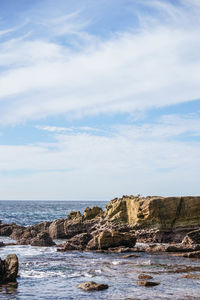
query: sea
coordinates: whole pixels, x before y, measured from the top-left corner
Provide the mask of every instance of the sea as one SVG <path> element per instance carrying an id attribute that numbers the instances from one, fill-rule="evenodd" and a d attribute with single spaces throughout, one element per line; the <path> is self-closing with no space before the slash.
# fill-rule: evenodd
<path id="1" fill-rule="evenodd" d="M 55 247 L 35 247 L 28 245 L 21 245 L 19 246 L 8 246 L 0 248 L 0 256 L 2 260 L 9 254 L 17 254 L 19 261 L 19 270 L 18 285 L 14 287 L 0 286 L 0 299 L 39 300 L 55 300 L 82 299 L 94 300 L 105 299 L 112 300 L 163 299 L 177 300 L 192 299 L 200 299 L 200 280 L 196 279 L 183 278 L 184 275 L 191 274 L 200 274 L 200 260 L 184 258 L 180 258 L 166 254 L 148 254 L 144 252 L 136 253 L 136 257 L 121 257 L 125 254 L 119 253 L 103 253 L 71 251 L 67 252 L 57 252 Z M 91 207 L 95 205 L 105 208 L 107 202 L 102 201 L 0 201 L 0 220 L 4 223 L 9 223 L 14 222 L 17 224 L 28 226 L 47 220 L 52 220 L 60 218 L 65 218 L 68 213 L 73 210 L 80 210 L 82 213 L 87 206 Z M 109 288 L 103 291 L 85 292 L 77 287 L 78 284 L 87 281 L 93 281 L 100 283 L 108 284 Z M 152 276 L 152 280 L 161 283 L 157 286 L 153 287 L 144 287 L 137 285 L 138 277 L 141 272 Z M 0 237 L 0 241 L 8 242 L 13 241 L 6 237 Z"/>

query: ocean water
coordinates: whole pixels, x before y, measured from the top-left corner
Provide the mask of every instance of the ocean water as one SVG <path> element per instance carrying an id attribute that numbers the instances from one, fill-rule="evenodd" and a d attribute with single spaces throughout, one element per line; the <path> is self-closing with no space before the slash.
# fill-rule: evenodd
<path id="1" fill-rule="evenodd" d="M 165 254 L 155 255 L 157 254 L 137 253 L 138 257 L 132 258 L 123 258 L 121 254 L 112 254 L 74 251 L 62 253 L 56 251 L 56 247 L 35 247 L 29 246 L 8 246 L 0 249 L 0 256 L 3 260 L 8 254 L 14 253 L 18 254 L 20 266 L 18 282 L 18 286 L 10 288 L 6 286 L 0 287 L 0 299 L 39 300 L 46 300 L 53 299 L 57 300 L 66 299 L 95 299 L 121 300 L 136 299 L 173 299 L 177 300 L 188 299 L 200 299 L 200 280 L 182 278 L 182 275 L 188 274 L 188 266 L 191 274 L 200 274 L 200 261 L 195 259 L 180 258 L 171 256 Z M 86 206 L 98 205 L 104 208 L 106 204 L 105 202 L 93 202 L 83 201 L 79 202 L 69 201 L 64 202 L 58 201 L 51 202 L 21 201 L 0 201 L 0 219 L 4 222 L 13 222 L 24 225 L 31 225 L 46 220 L 51 220 L 64 217 L 72 210 L 78 210 L 83 211 Z M 85 281 L 95 281 L 101 283 L 105 283 L 109 285 L 108 290 L 97 292 L 85 292 L 77 288 L 77 284 Z M 149 288 L 137 286 L 138 274 L 145 273 L 153 276 L 153 281 L 161 282 L 158 286 Z M 8 242 L 10 238 L 0 237 L 0 240 Z"/>

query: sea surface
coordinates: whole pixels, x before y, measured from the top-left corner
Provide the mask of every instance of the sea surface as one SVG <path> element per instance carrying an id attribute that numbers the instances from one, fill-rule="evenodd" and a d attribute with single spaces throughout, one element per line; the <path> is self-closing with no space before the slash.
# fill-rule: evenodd
<path id="1" fill-rule="evenodd" d="M 175 300 L 194 299 L 200 299 L 200 280 L 182 278 L 182 276 L 190 273 L 195 274 L 200 274 L 200 261 L 196 259 L 179 258 L 163 254 L 158 255 L 154 254 L 138 253 L 138 257 L 126 258 L 121 257 L 124 254 L 111 254 L 73 251 L 64 253 L 56 251 L 56 247 L 34 247 L 29 246 L 8 246 L 0 249 L 0 256 L 3 260 L 8 254 L 14 253 L 18 254 L 20 267 L 17 287 L 0 287 L 0 299 L 38 300 L 85 299 L 97 300 L 102 299 L 114 300 L 153 299 L 171 299 Z M 52 220 L 65 217 L 72 210 L 80 210 L 82 213 L 86 206 L 92 206 L 97 205 L 105 208 L 106 202 L 84 201 L 17 201 L 0 201 L 0 218 L 4 224 L 12 222 L 23 225 L 30 225 L 38 223 L 45 220 Z M 105 283 L 109 285 L 108 290 L 95 292 L 85 292 L 77 288 L 77 284 L 86 281 L 94 281 L 100 283 Z M 160 282 L 158 286 L 149 288 L 143 287 L 137 285 L 138 275 L 144 273 L 153 276 L 153 281 Z M 8 242 L 10 238 L 0 237 L 0 241 Z"/>

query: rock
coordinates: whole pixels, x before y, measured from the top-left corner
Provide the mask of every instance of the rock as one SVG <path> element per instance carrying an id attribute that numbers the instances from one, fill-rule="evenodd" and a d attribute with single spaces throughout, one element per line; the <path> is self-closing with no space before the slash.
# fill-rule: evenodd
<path id="1" fill-rule="evenodd" d="M 143 286 L 146 287 L 152 287 L 156 286 L 160 284 L 159 282 L 145 281 L 137 281 L 137 285 Z"/>
<path id="2" fill-rule="evenodd" d="M 5 246 L 4 242 L 0 242 L 0 247 L 4 247 Z"/>
<path id="3" fill-rule="evenodd" d="M 196 245 L 200 245 L 200 229 L 193 231 L 188 233 L 184 238 L 182 242 L 182 244 L 190 247 L 191 246 Z"/>
<path id="4" fill-rule="evenodd" d="M 30 226 L 30 229 L 37 232 L 37 233 L 48 232 L 49 232 L 49 228 L 52 223 L 51 221 L 46 221 L 42 222 L 32 226 Z"/>
<path id="5" fill-rule="evenodd" d="M 69 220 L 82 219 L 82 215 L 81 215 L 80 211 L 72 211 L 67 215 L 67 219 Z"/>
<path id="6" fill-rule="evenodd" d="M 31 246 L 51 246 L 55 245 L 55 244 L 52 239 L 49 235 L 48 233 L 44 232 L 45 233 L 40 233 L 34 238 L 30 241 Z"/>
<path id="7" fill-rule="evenodd" d="M 11 282 L 15 282 L 17 277 L 18 271 L 18 258 L 15 254 L 11 254 L 7 256 L 5 260 L 1 260 L 0 258 L 0 283 L 2 284 Z"/>
<path id="8" fill-rule="evenodd" d="M 138 279 L 144 280 L 148 280 L 154 278 L 152 276 L 145 274 L 140 274 L 138 277 Z"/>
<path id="9" fill-rule="evenodd" d="M 49 234 L 52 239 L 64 238 L 66 237 L 65 233 L 64 226 L 65 219 L 58 219 L 54 221 L 50 224 L 49 229 Z"/>
<path id="10" fill-rule="evenodd" d="M 26 227 L 17 225 L 14 223 L 10 223 L 12 224 L 0 224 L 0 236 L 10 236 L 14 230 L 22 229 L 26 229 L 24 228 Z"/>
<path id="11" fill-rule="evenodd" d="M 139 255 L 131 254 L 129 255 L 125 255 L 119 256 L 122 258 L 136 258 L 141 257 Z"/>
<path id="12" fill-rule="evenodd" d="M 92 239 L 92 235 L 88 233 L 81 233 L 68 240 L 64 246 L 63 252 L 64 251 L 73 250 L 77 250 L 81 251 L 85 249 L 89 241 L 90 240 Z"/>
<path id="13" fill-rule="evenodd" d="M 76 217 L 78 218 L 69 219 L 67 218 L 64 223 L 65 237 L 70 239 L 71 238 L 76 235 L 82 233 L 87 232 L 85 225 L 83 222 L 82 217 L 80 218 Z"/>
<path id="14" fill-rule="evenodd" d="M 102 208 L 98 207 L 99 206 L 95 206 L 92 208 L 87 207 L 84 212 L 83 214 L 84 220 L 89 220 L 94 219 L 94 218 L 103 216 L 103 212 Z"/>
<path id="15" fill-rule="evenodd" d="M 182 275 L 181 278 L 195 279 L 200 279 L 200 274 L 189 274 L 185 275 Z"/>
<path id="16" fill-rule="evenodd" d="M 108 289 L 108 285 L 106 284 L 100 284 L 92 281 L 90 282 L 86 282 L 78 284 L 77 286 L 85 291 L 99 291 L 103 290 Z"/>
<path id="17" fill-rule="evenodd" d="M 162 244 L 151 244 L 146 247 L 144 249 L 145 252 L 166 252 L 166 250 L 167 246 Z"/>
<path id="18" fill-rule="evenodd" d="M 185 253 L 182 255 L 183 257 L 192 258 L 200 258 L 200 251 L 195 251 L 193 252 Z"/>
<path id="19" fill-rule="evenodd" d="M 107 205 L 104 216 L 109 221 L 128 224 L 135 227 L 137 240 L 140 241 L 140 235 L 144 242 L 148 238 L 150 242 L 154 241 L 161 242 L 171 242 L 169 241 L 181 242 L 183 238 L 188 232 L 200 228 L 200 197 L 168 197 L 150 196 L 146 197 L 136 196 L 124 196 L 121 198 L 116 198 Z"/>
<path id="20" fill-rule="evenodd" d="M 92 250 L 96 250 L 101 249 L 103 250 L 116 247 L 120 247 L 122 246 L 131 248 L 135 246 L 136 240 L 135 236 L 132 234 L 128 232 L 127 233 L 123 233 L 114 231 L 105 230 L 101 232 L 96 236 L 94 236 L 92 240 L 90 240 L 87 246 L 88 249 Z"/>

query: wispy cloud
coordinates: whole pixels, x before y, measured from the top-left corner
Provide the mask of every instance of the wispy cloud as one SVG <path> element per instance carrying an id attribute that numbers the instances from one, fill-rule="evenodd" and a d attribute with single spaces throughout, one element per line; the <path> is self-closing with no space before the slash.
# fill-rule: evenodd
<path id="1" fill-rule="evenodd" d="M 199 21 L 184 28 L 182 20 L 178 15 L 179 8 L 161 1 L 154 1 L 154 7 L 167 13 L 167 18 L 171 18 L 172 24 L 162 22 L 159 18 L 154 27 L 146 30 L 142 27 L 136 32 L 131 30 L 117 34 L 108 40 L 103 40 L 99 37 L 98 42 L 91 36 L 89 47 L 85 45 L 82 49 L 74 52 L 67 44 L 48 40 L 32 39 L 3 43 L 0 52 L 0 63 L 5 67 L 0 76 L 0 100 L 6 100 L 1 109 L 0 118 L 2 124 L 18 123 L 58 114 L 68 114 L 76 116 L 105 113 L 130 112 L 137 110 L 145 110 L 152 107 L 162 107 L 199 98 L 200 92 L 199 79 L 200 58 L 199 51 L 200 45 L 199 38 L 200 30 Z M 192 16 L 193 10 L 198 9 L 193 3 L 193 8 L 188 11 L 182 8 L 180 14 L 189 20 Z M 61 17 L 54 21 L 61 24 L 69 19 L 78 18 L 78 13 L 74 15 Z M 6 71 L 6 66 L 10 67 L 10 63 L 14 66 Z M 174 15 L 178 18 L 174 22 Z"/>
<path id="2" fill-rule="evenodd" d="M 27 197 L 28 193 L 33 192 L 34 197 L 41 199 L 41 192 L 48 199 L 58 197 L 65 200 L 67 194 L 68 199 L 99 198 L 111 197 L 125 193 L 131 193 L 160 194 L 168 195 L 198 193 L 197 181 L 200 165 L 199 151 L 200 143 L 199 139 L 189 140 L 176 140 L 174 136 L 198 134 L 200 126 L 200 119 L 189 116 L 184 117 L 168 115 L 158 120 L 156 124 L 150 124 L 126 126 L 111 129 L 112 135 L 105 134 L 98 136 L 94 133 L 79 132 L 75 133 L 57 129 L 50 126 L 43 129 L 52 133 L 55 139 L 54 143 L 39 144 L 20 146 L 0 146 L 0 170 L 16 174 L 20 173 L 20 177 L 16 175 L 15 182 L 18 186 L 14 190 L 16 199 L 18 193 Z M 3 194 L 3 187 L 8 186 L 11 179 L 0 174 L 2 184 L 0 190 Z M 9 191 L 10 198 L 14 197 L 13 192 Z"/>

